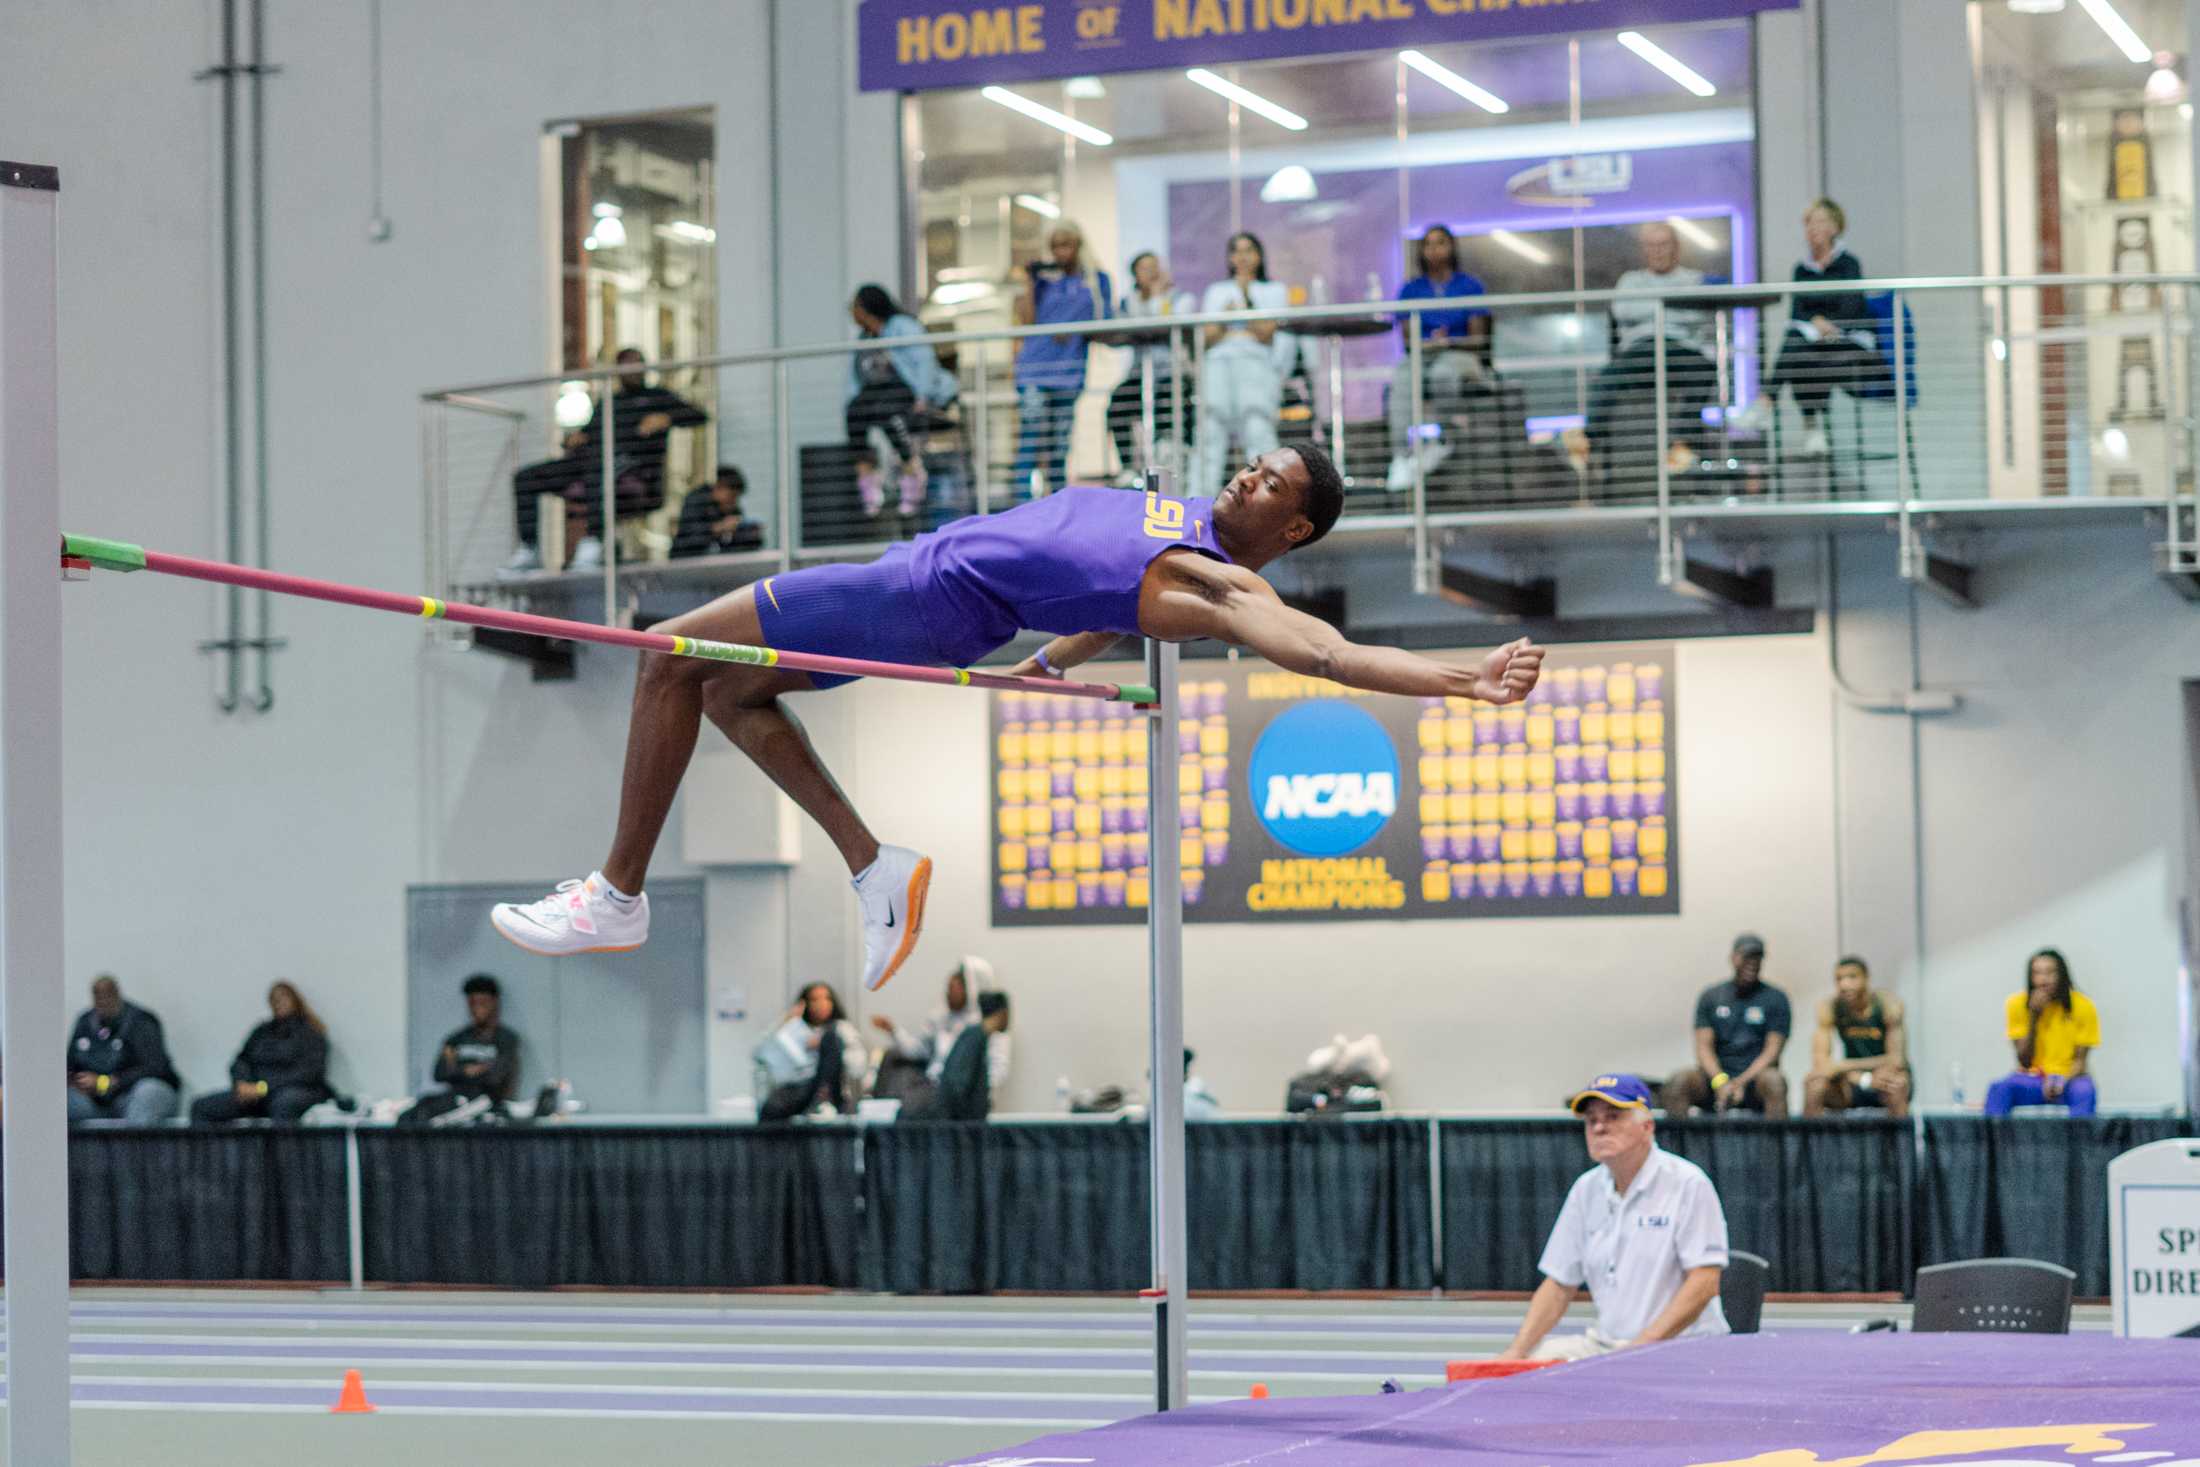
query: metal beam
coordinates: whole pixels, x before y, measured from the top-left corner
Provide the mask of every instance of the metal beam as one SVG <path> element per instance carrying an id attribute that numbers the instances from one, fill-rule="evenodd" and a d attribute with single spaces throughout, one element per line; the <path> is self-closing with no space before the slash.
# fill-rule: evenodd
<path id="1" fill-rule="evenodd" d="M 1187 1210 L 1185 1156 L 1182 937 L 1182 888 L 1178 832 L 1179 748 L 1178 650 L 1174 643 L 1147 642 L 1147 682 L 1159 693 L 1148 728 L 1150 867 L 1148 919 L 1151 1010 L 1151 1102 L 1149 1108 L 1152 1283 L 1143 1295 L 1154 1308 L 1156 1410 L 1167 1411 L 1189 1405 L 1187 1359 Z"/>
<path id="2" fill-rule="evenodd" d="M 1518 583 L 1491 576 L 1448 562 L 1440 564 L 1438 593 L 1443 599 L 1500 617 L 1523 620 L 1553 618 L 1558 614 L 1554 580 L 1548 576 Z"/>
<path id="3" fill-rule="evenodd" d="M 1672 586 L 1673 591 L 1699 599 L 1748 610 L 1769 610 L 1774 604 L 1774 572 L 1769 565 L 1746 571 L 1735 571 L 1684 557 Z"/>
<path id="4" fill-rule="evenodd" d="M 1964 609 L 1976 609 L 1979 604 L 1973 586 L 1974 568 L 1968 564 L 1928 551 L 1923 552 L 1916 581 L 1920 588 L 1934 593 L 1949 604 Z"/>
<path id="5" fill-rule="evenodd" d="M 0 162 L 0 1048 L 8 1057 L 8 1096 L 0 1127 L 7 1340 L 7 1456 L 10 1463 L 67 1466 L 70 1458 L 66 1081 L 57 1037 L 66 1033 L 63 932 L 62 651 L 58 444 L 57 253 L 59 175 L 53 168 Z"/>

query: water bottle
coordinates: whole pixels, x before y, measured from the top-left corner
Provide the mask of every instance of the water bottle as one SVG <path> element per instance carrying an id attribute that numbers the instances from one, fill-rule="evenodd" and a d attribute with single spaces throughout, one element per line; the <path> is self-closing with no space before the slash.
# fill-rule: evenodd
<path id="1" fill-rule="evenodd" d="M 1960 1061 L 1951 1063 L 1950 1076 L 1952 1103 L 1957 1107 L 1963 1107 L 1966 1102 L 1966 1092 L 1962 1065 Z"/>
<path id="2" fill-rule="evenodd" d="M 1057 1111 L 1066 1114 L 1071 1111 L 1071 1081 L 1067 1075 L 1062 1075 L 1057 1078 L 1056 1091 Z"/>
<path id="3" fill-rule="evenodd" d="M 1318 274 L 1313 277 L 1310 287 L 1309 297 L 1312 304 L 1319 305 L 1329 304 L 1328 288 L 1325 278 Z"/>

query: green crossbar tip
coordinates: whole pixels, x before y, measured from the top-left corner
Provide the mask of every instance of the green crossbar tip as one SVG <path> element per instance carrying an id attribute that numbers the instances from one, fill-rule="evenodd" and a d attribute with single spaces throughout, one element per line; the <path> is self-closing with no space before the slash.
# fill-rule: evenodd
<path id="1" fill-rule="evenodd" d="M 1158 693 L 1152 686 L 1124 684 L 1119 686 L 1117 700 L 1138 704 L 1149 704 L 1158 702 Z"/>
<path id="2" fill-rule="evenodd" d="M 125 572 L 144 570 L 146 563 L 143 547 L 131 543 L 88 536 L 64 535 L 63 540 L 63 555 L 89 561 L 96 568 Z"/>

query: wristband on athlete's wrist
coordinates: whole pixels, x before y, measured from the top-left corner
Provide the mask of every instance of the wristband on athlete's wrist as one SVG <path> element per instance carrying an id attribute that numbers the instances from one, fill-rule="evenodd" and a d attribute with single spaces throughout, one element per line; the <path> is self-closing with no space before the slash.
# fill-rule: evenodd
<path id="1" fill-rule="evenodd" d="M 1045 649 L 1041 648 L 1034 655 L 1034 661 L 1044 675 L 1058 678 L 1062 676 L 1062 672 L 1051 664 L 1046 655 Z"/>
<path id="2" fill-rule="evenodd" d="M 1726 1072 L 1722 1071 L 1711 1077 L 1714 1088 L 1722 1088 L 1730 1082 L 1730 1077 Z"/>

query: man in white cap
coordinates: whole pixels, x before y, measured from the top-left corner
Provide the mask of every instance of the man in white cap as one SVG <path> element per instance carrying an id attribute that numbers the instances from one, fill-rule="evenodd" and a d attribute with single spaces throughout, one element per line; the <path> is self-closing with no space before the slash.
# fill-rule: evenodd
<path id="1" fill-rule="evenodd" d="M 1538 1266 L 1544 1276 L 1518 1332 L 1500 1360 L 1576 1360 L 1685 1335 L 1727 1334 L 1728 1328 L 1718 1297 L 1722 1271 L 1728 1260 L 1727 1227 L 1716 1191 L 1700 1168 L 1657 1147 L 1650 1089 L 1637 1075 L 1599 1075 L 1569 1103 L 1582 1118 L 1588 1154 L 1598 1164 L 1574 1182 Z M 1595 1299 L 1597 1323 L 1584 1335 L 1548 1337 L 1583 1288 Z"/>
<path id="2" fill-rule="evenodd" d="M 872 1025 L 893 1038 L 893 1054 L 899 1059 L 923 1066 L 926 1080 L 936 1087 L 948 1055 L 962 1031 L 983 1021 L 978 1002 L 979 993 L 995 988 L 995 973 L 988 959 L 968 954 L 946 981 L 943 1009 L 934 1012 L 917 1031 L 911 1031 L 885 1015 L 874 1015 Z M 990 1084 L 997 1092 L 1007 1076 L 1010 1054 L 1010 1038 L 1004 1031 L 990 1035 L 987 1050 Z"/>

